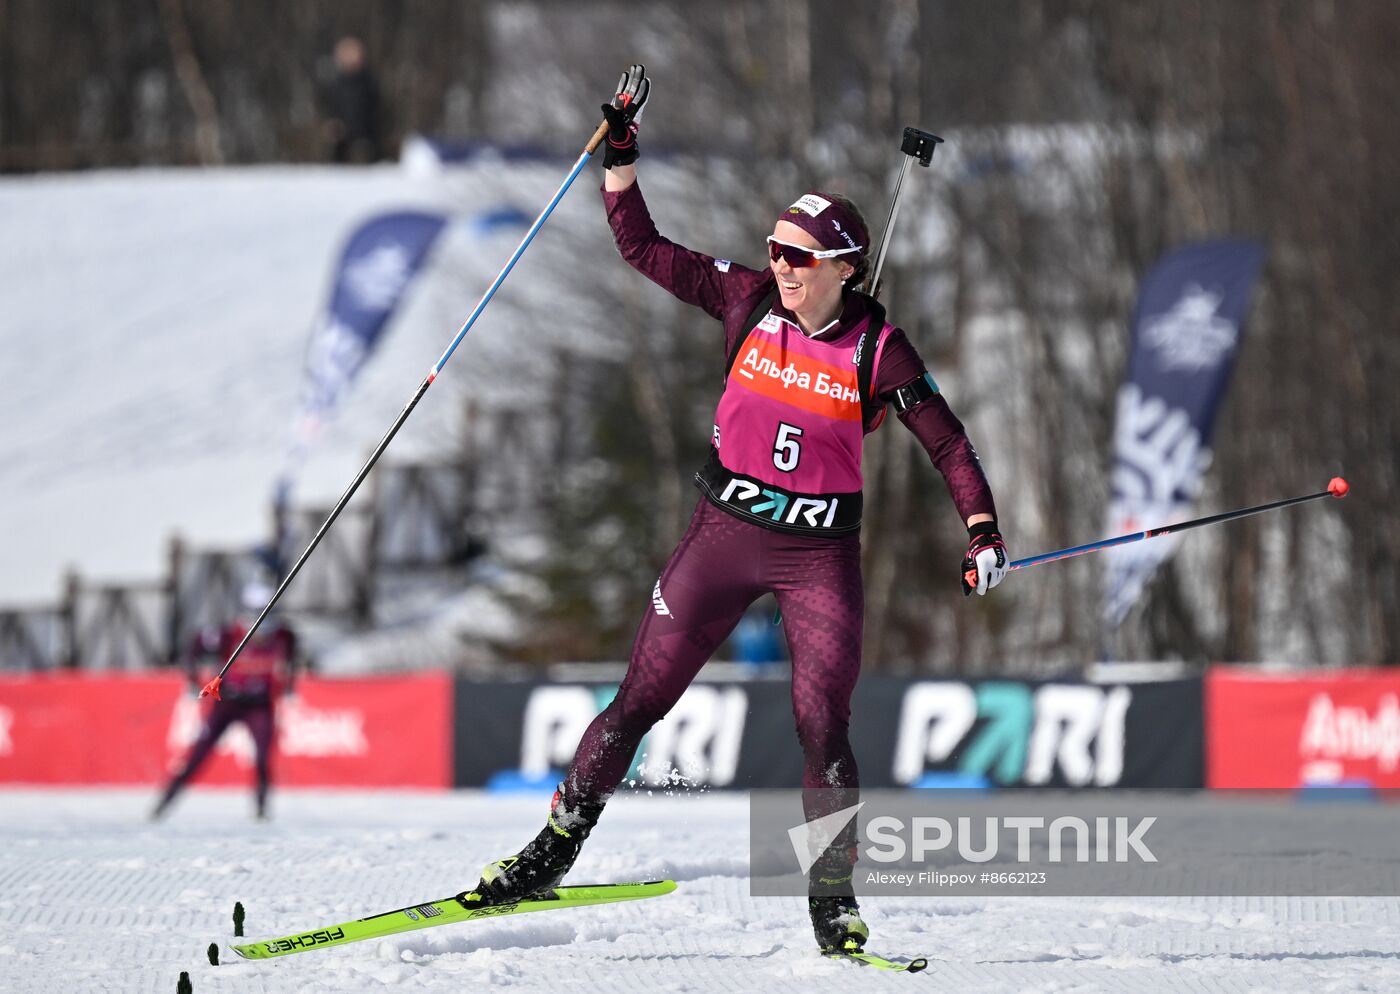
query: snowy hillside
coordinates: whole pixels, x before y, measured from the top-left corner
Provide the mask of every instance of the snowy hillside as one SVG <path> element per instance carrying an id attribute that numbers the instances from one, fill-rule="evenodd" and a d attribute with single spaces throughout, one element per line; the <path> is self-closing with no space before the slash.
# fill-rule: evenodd
<path id="1" fill-rule="evenodd" d="M 477 164 L 446 176 L 416 176 L 396 166 L 355 169 L 307 167 L 109 172 L 0 179 L 0 270 L 4 290 L 0 318 L 0 604 L 55 600 L 66 565 L 96 580 L 154 578 L 162 573 L 167 539 L 176 529 L 197 545 L 249 544 L 267 533 L 269 493 L 282 462 L 296 405 L 307 335 L 325 298 L 342 242 L 360 220 L 381 210 L 409 207 L 443 208 L 456 218 L 304 472 L 299 493 L 314 500 L 336 497 L 454 334 L 518 240 L 519 230 L 482 235 L 471 222 L 481 212 L 510 204 L 534 216 L 568 169 L 565 163 Z M 500 390 L 499 355 L 531 330 L 509 320 L 543 286 L 544 254 L 535 249 L 524 258 L 395 442 L 392 456 L 416 455 L 451 441 L 466 390 L 487 399 Z M 606 240 L 592 170 L 581 176 L 535 245 L 569 226 Z"/>

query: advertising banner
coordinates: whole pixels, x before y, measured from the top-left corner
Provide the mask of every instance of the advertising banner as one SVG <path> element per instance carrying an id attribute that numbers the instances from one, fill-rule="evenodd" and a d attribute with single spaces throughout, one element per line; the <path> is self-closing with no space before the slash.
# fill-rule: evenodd
<path id="1" fill-rule="evenodd" d="M 723 787 L 742 786 L 769 776 L 801 777 L 801 757 L 792 728 L 791 706 L 786 684 L 762 683 L 696 683 L 686 690 L 674 708 L 642 741 L 623 786 L 660 787 L 686 784 Z M 457 694 L 456 783 L 460 786 L 546 783 L 568 766 L 586 727 L 616 694 L 616 683 L 518 683 L 486 684 L 461 682 Z"/>
<path id="2" fill-rule="evenodd" d="M 1127 374 L 1118 396 L 1107 535 L 1126 534 L 1186 520 L 1201 488 L 1204 472 L 1210 461 L 1213 426 L 1232 370 L 1252 292 L 1265 252 L 1260 244 L 1246 241 L 1222 240 L 1185 245 L 1163 257 L 1144 278 L 1135 312 Z M 1103 612 L 1108 625 L 1120 625 L 1161 563 L 1173 554 L 1180 537 L 1165 537 L 1110 549 L 1103 553 L 1108 564 Z"/>
<path id="3" fill-rule="evenodd" d="M 43 675 L 0 678 L 0 783 L 55 784 L 155 784 L 180 762 L 197 736 L 212 702 L 194 700 L 177 674 L 136 675 Z M 443 787 L 451 784 L 451 681 L 445 674 L 344 680 L 305 678 L 298 682 L 297 695 L 276 705 L 277 739 L 273 761 L 274 778 L 280 786 Z M 230 726 L 194 783 L 246 785 L 252 778 L 253 743 L 242 723 Z"/>
<path id="4" fill-rule="evenodd" d="M 868 677 L 858 686 L 849 727 L 864 786 L 1199 787 L 1205 783 L 1201 680 L 1105 685 L 1068 681 L 925 681 Z M 596 682 L 474 682 L 429 675 L 347 680 L 303 679 L 297 697 L 278 705 L 274 776 L 280 785 L 467 787 L 551 784 L 567 766 L 587 725 L 615 694 L 616 684 Z M 152 784 L 164 778 L 194 742 L 209 704 L 193 700 L 176 674 L 132 676 L 39 676 L 0 680 L 0 783 Z M 802 783 L 803 759 L 793 722 L 790 685 L 784 680 L 697 682 L 641 742 L 623 787 L 649 789 L 691 786 L 710 788 L 794 787 Z M 234 724 L 225 735 L 197 782 L 246 784 L 252 775 L 252 742 L 243 726 Z"/>
<path id="5" fill-rule="evenodd" d="M 394 313 L 425 264 L 431 250 L 448 223 L 448 216 L 437 212 L 396 211 L 374 215 L 361 223 L 348 238 L 337 265 L 328 302 L 313 328 L 307 348 L 299 414 L 274 493 L 281 531 L 284 526 L 280 518 L 290 500 L 292 485 L 313 444 L 383 336 Z"/>
<path id="6" fill-rule="evenodd" d="M 1203 738 L 1200 679 L 1130 684 L 1099 684 L 1069 681 L 867 681 L 856 695 L 865 713 L 896 719 L 864 722 L 861 733 L 869 752 L 884 759 L 883 777 L 870 786 L 967 785 L 1069 787 L 1200 787 L 1203 783 Z"/>
<path id="7" fill-rule="evenodd" d="M 373 216 L 360 225 L 348 239 L 339 261 L 330 298 L 308 346 L 303 397 L 303 416 L 318 421 L 325 418 L 351 383 L 380 340 L 387 323 L 425 261 L 427 255 L 448 221 L 446 215 L 416 211 L 400 211 Z"/>
<path id="8" fill-rule="evenodd" d="M 863 785 L 875 787 L 933 786 L 1201 787 L 1204 781 L 1204 752 L 1200 679 L 1109 686 L 1077 682 L 973 681 L 921 681 L 869 677 L 860 682 L 853 701 L 850 734 Z M 793 724 L 790 685 L 783 679 L 737 683 L 696 683 L 642 742 L 623 786 L 793 787 L 802 782 L 803 760 Z M 616 694 L 616 684 L 582 683 L 459 683 L 457 691 L 456 783 L 460 786 L 545 784 L 565 770 L 586 727 Z"/>
<path id="9" fill-rule="evenodd" d="M 1217 666 L 1207 675 L 1205 700 L 1208 786 L 1217 787 L 1293 788 L 1313 784 L 1357 783 L 1380 788 L 1400 788 L 1400 673 L 1383 670 L 1356 670 L 1298 675 L 1257 674 Z"/>

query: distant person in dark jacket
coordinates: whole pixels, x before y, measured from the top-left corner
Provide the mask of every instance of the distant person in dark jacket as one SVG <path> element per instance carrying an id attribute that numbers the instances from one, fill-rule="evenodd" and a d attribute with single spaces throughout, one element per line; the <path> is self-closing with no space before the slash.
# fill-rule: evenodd
<path id="1" fill-rule="evenodd" d="M 326 118 L 323 128 L 331 160 L 338 163 L 371 163 L 381 159 L 380 110 L 378 83 L 367 65 L 363 43 L 357 37 L 345 36 L 337 42 L 333 51 L 334 74 L 329 82 L 325 95 Z"/>
<path id="2" fill-rule="evenodd" d="M 241 721 L 247 728 L 255 745 L 256 813 L 259 820 L 267 817 L 267 800 L 271 779 L 271 754 L 274 742 L 276 701 L 293 691 L 298 646 L 293 631 L 271 615 L 241 653 L 238 664 L 223 680 L 219 699 L 214 703 L 195 742 L 180 769 L 170 778 L 151 817 L 159 820 L 183 788 L 205 762 L 230 724 Z M 207 659 L 226 660 L 247 633 L 257 615 L 272 597 L 273 591 L 263 583 L 249 583 L 242 593 L 244 613 L 230 624 L 199 632 L 185 664 L 192 693 L 197 694 L 202 683 L 199 665 Z"/>

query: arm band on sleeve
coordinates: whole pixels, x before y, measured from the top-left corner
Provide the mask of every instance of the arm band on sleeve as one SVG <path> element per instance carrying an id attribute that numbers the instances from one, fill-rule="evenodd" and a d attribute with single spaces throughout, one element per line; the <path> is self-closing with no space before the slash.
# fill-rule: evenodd
<path id="1" fill-rule="evenodd" d="M 903 413 L 935 395 L 939 392 L 937 385 L 930 373 L 925 372 L 923 376 L 894 391 L 893 402 L 899 412 Z"/>

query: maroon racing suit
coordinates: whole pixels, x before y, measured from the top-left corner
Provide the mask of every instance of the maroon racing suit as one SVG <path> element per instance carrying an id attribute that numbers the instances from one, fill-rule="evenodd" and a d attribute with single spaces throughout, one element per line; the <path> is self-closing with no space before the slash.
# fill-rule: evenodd
<path id="1" fill-rule="evenodd" d="M 227 728 L 236 721 L 244 723 L 255 745 L 255 793 L 258 816 L 264 817 L 271 776 L 271 758 L 275 729 L 276 699 L 293 688 L 297 647 L 294 633 L 288 628 L 273 622 L 263 626 L 244 648 L 238 660 L 221 681 L 219 699 L 215 701 L 185 761 L 166 786 L 154 815 L 160 816 L 207 759 Z M 187 660 L 187 675 L 194 689 L 202 685 L 197 671 L 199 662 L 210 656 L 225 661 L 248 632 L 248 624 L 238 620 L 224 627 L 200 633 Z"/>
<path id="2" fill-rule="evenodd" d="M 667 713 L 755 599 L 771 591 L 781 610 L 791 658 L 793 711 L 804 758 L 804 787 L 857 788 L 858 774 L 848 737 L 851 697 L 859 675 L 862 643 L 863 595 L 858 528 L 844 527 L 839 534 L 808 533 L 770 523 L 723 502 L 703 471 L 696 477 L 703 491 L 688 528 L 660 576 L 636 636 L 627 673 L 614 699 L 584 733 L 565 780 L 565 793 L 574 803 L 601 804 L 611 795 L 628 768 L 643 735 Z M 607 215 L 620 253 L 630 265 L 684 302 L 696 305 L 724 324 L 726 358 L 759 327 L 749 319 L 776 287 L 771 269 L 755 270 L 680 247 L 658 234 L 636 183 L 621 192 L 603 192 Z M 960 516 L 996 512 L 981 464 L 962 427 L 936 388 L 899 414 L 944 477 Z M 894 327 L 884 334 L 870 386 L 878 406 L 863 424 L 867 433 L 879 425 L 885 401 L 927 374 L 924 364 L 902 331 Z M 812 339 L 842 341 L 872 315 L 870 298 L 848 292 L 840 317 Z M 765 313 L 793 323 L 796 319 L 775 301 Z"/>

